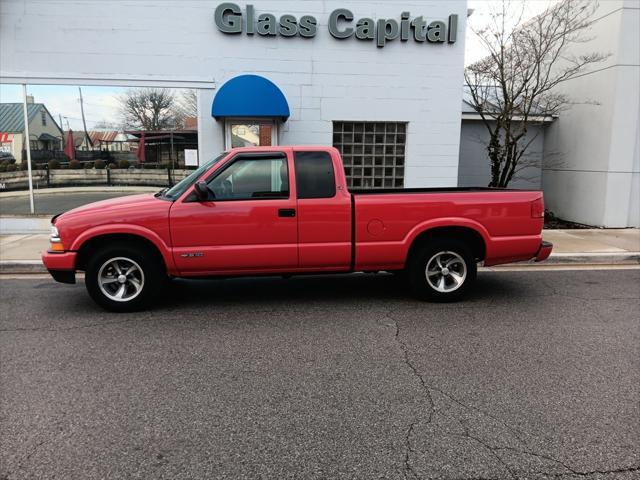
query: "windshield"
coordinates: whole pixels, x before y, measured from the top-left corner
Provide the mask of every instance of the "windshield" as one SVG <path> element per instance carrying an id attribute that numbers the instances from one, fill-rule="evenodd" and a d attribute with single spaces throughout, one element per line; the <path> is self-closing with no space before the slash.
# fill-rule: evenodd
<path id="1" fill-rule="evenodd" d="M 206 163 L 202 165 L 182 180 L 169 189 L 162 193 L 162 196 L 171 200 L 177 200 L 191 185 L 195 183 L 200 176 L 210 168 L 217 163 L 227 155 L 227 152 L 223 152 L 218 156 Z"/>

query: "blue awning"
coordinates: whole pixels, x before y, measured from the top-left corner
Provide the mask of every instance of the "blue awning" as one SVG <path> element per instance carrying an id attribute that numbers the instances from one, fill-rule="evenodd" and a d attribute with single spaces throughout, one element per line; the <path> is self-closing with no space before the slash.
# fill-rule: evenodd
<path id="1" fill-rule="evenodd" d="M 242 75 L 229 80 L 220 88 L 215 97 L 212 106 L 212 116 L 217 119 L 228 117 L 275 117 L 285 120 L 291 115 L 286 98 L 279 88 L 271 81 L 263 77 L 255 75 Z"/>

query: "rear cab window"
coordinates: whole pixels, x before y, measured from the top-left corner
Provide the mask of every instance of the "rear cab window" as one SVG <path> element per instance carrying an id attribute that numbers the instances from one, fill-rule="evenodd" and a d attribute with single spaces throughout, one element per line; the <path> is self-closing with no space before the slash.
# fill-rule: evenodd
<path id="1" fill-rule="evenodd" d="M 294 153 L 294 160 L 296 179 L 297 195 L 298 199 L 331 198 L 336 195 L 336 183 L 333 163 L 330 153 L 323 151 L 298 151 Z"/>

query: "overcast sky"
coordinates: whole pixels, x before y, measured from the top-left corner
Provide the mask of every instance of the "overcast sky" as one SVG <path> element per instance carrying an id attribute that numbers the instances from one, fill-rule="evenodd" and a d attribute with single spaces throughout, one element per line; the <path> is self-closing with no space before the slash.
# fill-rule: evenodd
<path id="1" fill-rule="evenodd" d="M 36 102 L 44 103 L 56 121 L 60 123 L 59 117 L 62 117 L 62 127 L 66 130 L 68 125 L 75 130 L 82 130 L 82 124 L 78 91 L 78 86 L 53 86 L 31 85 L 27 87 L 28 93 L 34 96 Z M 87 128 L 91 130 L 97 124 L 103 122 L 119 123 L 118 106 L 117 97 L 124 92 L 125 88 L 107 87 L 82 87 Z M 470 25 L 477 26 L 486 23 L 489 13 L 500 4 L 502 0 L 468 0 L 468 8 L 475 10 L 468 20 Z M 465 64 L 469 64 L 483 57 L 485 53 L 477 39 L 470 29 L 466 31 Z M 18 85 L 2 85 L 0 87 L 0 102 L 22 102 L 22 87 Z M 544 11 L 554 0 L 526 0 L 525 5 L 525 17 L 530 18 Z"/>
<path id="2" fill-rule="evenodd" d="M 502 4 L 502 0 L 468 0 L 468 9 L 472 9 L 473 13 L 468 19 L 469 26 L 477 28 L 487 23 L 490 13 Z M 466 36 L 465 55 L 465 65 L 469 65 L 487 55 L 481 44 L 473 33 L 470 28 L 467 28 Z M 524 9 L 524 13 L 523 20 L 531 18 L 541 13 L 558 0 L 527 0 L 521 2 Z M 514 8 L 520 8 L 517 3 Z"/>

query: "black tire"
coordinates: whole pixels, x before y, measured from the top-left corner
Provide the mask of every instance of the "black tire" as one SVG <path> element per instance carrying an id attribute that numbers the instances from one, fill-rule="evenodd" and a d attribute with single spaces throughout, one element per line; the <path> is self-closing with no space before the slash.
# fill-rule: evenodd
<path id="1" fill-rule="evenodd" d="M 417 298 L 434 302 L 452 302 L 462 299 L 475 282 L 477 274 L 477 263 L 470 249 L 464 242 L 454 238 L 441 237 L 430 240 L 427 244 L 416 251 L 409 260 L 407 267 L 411 291 Z M 427 270 L 428 266 L 434 272 L 427 279 Z M 439 268 L 449 263 L 449 268 Z M 444 277 L 444 284 L 440 283 Z"/>
<path id="2" fill-rule="evenodd" d="M 166 284 L 168 278 L 163 263 L 154 252 L 136 245 L 130 245 L 119 243 L 100 249 L 92 254 L 88 262 L 85 274 L 85 285 L 90 296 L 99 305 L 108 311 L 117 312 L 127 312 L 143 310 L 152 305 L 154 300 L 160 296 Z M 132 267 L 132 271 L 127 276 L 123 284 L 118 280 L 112 280 L 120 277 L 114 269 L 114 260 L 120 269 L 122 275 Z M 117 297 L 121 286 L 125 285 L 122 300 L 113 300 L 106 292 L 111 293 L 111 297 Z M 105 283 L 102 288 L 99 279 L 102 275 L 103 280 L 109 277 L 109 283 Z"/>

